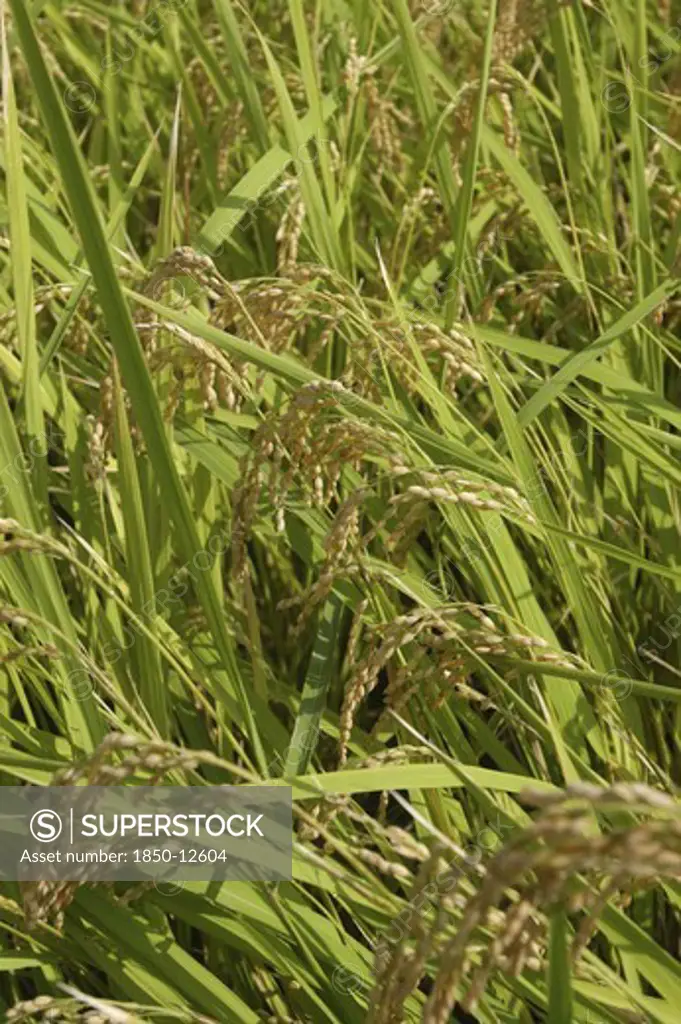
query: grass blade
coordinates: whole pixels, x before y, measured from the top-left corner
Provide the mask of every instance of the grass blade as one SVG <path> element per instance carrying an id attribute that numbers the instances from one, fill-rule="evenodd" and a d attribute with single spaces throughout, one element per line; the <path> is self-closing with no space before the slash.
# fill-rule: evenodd
<path id="1" fill-rule="evenodd" d="M 144 435 L 161 490 L 172 511 L 178 541 L 186 560 L 190 562 L 202 550 L 185 491 L 166 439 L 165 429 L 141 346 L 111 260 L 99 214 L 72 132 L 43 59 L 28 12 L 18 0 L 12 1 L 16 27 L 53 147 L 100 302 L 111 332 L 111 337 L 121 369 L 122 377 L 131 399 L 133 410 Z M 240 675 L 231 639 L 226 629 L 219 602 L 208 574 L 198 574 L 198 590 L 208 621 L 227 673 L 241 706 L 245 727 L 253 743 L 256 756 L 264 769 L 266 763 L 251 706 Z"/>

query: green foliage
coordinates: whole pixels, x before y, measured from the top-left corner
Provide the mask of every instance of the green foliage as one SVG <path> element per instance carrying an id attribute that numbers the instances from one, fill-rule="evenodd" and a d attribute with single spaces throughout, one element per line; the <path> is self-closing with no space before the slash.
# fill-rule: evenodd
<path id="1" fill-rule="evenodd" d="M 177 784 L 291 784 L 296 818 L 293 880 L 282 884 L 186 883 L 179 893 L 82 885 L 63 898 L 62 918 L 36 908 L 14 884 L 0 889 L 0 1009 L 13 1020 L 415 1022 L 607 1021 L 678 1020 L 681 856 L 675 795 L 681 764 L 681 637 L 679 336 L 680 10 L 639 0 L 593 3 L 300 0 L 34 3 L 12 0 L 2 8 L 2 242 L 0 256 L 0 768 L 3 784 L 48 784 L 58 772 L 88 760 L 110 732 L 201 756 L 169 778 Z M 150 780 L 142 757 L 133 781 Z"/>

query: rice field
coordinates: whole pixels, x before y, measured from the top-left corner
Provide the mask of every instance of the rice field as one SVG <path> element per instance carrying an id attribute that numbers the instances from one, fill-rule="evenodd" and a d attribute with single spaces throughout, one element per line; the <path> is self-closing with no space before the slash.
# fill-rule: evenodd
<path id="1" fill-rule="evenodd" d="M 2 81 L 0 281 L 0 781 L 5 785 L 291 786 L 294 826 L 291 880 L 158 883 L 0 882 L 0 1014 L 5 1021 L 73 1024 L 455 1024 L 677 1024 L 681 1002 L 681 463 L 681 4 L 667 0 L 136 0 L 4 0 L 0 5 Z"/>

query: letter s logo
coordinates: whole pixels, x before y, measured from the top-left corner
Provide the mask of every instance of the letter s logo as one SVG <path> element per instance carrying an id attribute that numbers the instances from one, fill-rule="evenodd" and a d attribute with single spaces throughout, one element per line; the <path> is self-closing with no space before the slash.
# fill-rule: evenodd
<path id="1" fill-rule="evenodd" d="M 29 826 L 32 835 L 38 842 L 52 842 L 60 836 L 63 826 L 62 820 L 57 812 L 48 809 L 44 809 L 34 813 L 31 818 Z"/>

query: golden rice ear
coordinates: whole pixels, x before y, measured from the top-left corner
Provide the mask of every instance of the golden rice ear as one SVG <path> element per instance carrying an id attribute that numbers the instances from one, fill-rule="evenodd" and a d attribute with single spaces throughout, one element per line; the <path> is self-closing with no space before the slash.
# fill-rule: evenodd
<path id="1" fill-rule="evenodd" d="M 681 832 L 676 801 L 668 795 L 641 784 L 621 784 L 608 788 L 579 783 L 555 793 L 526 793 L 528 801 L 543 807 L 537 819 L 525 828 L 514 827 L 507 839 L 499 833 L 502 846 L 492 858 L 481 845 L 483 830 L 466 850 L 455 851 L 454 844 L 434 848 L 424 860 L 412 888 L 413 898 L 397 923 L 375 948 L 375 984 L 370 1001 L 370 1024 L 384 1024 L 401 1018 L 406 998 L 427 974 L 429 961 L 438 964 L 424 1010 L 424 1019 L 441 1024 L 448 1022 L 456 1004 L 473 1013 L 494 974 L 518 977 L 525 971 L 546 971 L 548 916 L 561 908 L 578 922 L 571 952 L 575 972 L 580 970 L 580 959 L 597 928 L 599 917 L 607 905 L 626 906 L 633 887 L 650 885 L 660 878 L 681 878 Z M 594 808 L 619 808 L 656 814 L 648 821 L 631 823 L 615 832 L 598 833 L 589 828 Z"/>
<path id="2" fill-rule="evenodd" d="M 305 204 L 301 195 L 297 193 L 290 202 L 281 220 L 276 236 L 278 247 L 277 261 L 279 272 L 285 274 L 296 264 L 297 260 L 305 213 Z"/>

